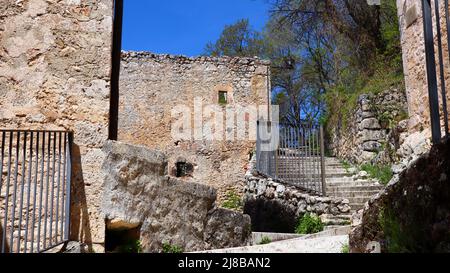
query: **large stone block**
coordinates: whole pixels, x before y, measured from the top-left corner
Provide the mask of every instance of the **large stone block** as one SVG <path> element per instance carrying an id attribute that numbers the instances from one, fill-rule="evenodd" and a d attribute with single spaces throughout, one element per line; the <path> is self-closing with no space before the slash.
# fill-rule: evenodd
<path id="1" fill-rule="evenodd" d="M 371 152 L 375 152 L 380 151 L 381 148 L 382 150 L 382 144 L 376 141 L 366 141 L 368 142 L 364 142 L 361 147 L 365 151 Z"/>
<path id="2" fill-rule="evenodd" d="M 117 229 L 130 227 L 139 228 L 139 235 L 144 252 L 161 252 L 164 243 L 178 246 L 187 251 L 196 251 L 214 248 L 231 247 L 246 245 L 250 237 L 250 218 L 240 213 L 222 209 L 218 209 L 215 205 L 216 197 L 216 190 L 208 186 L 196 183 L 186 182 L 167 176 L 167 158 L 163 153 L 150 150 L 144 147 L 114 142 L 108 142 L 104 149 L 106 156 L 103 166 L 105 177 L 104 193 L 102 205 L 102 211 L 109 228 Z"/>
<path id="3" fill-rule="evenodd" d="M 360 127 L 361 130 L 366 129 L 372 129 L 378 130 L 376 129 L 381 129 L 381 126 L 378 120 L 379 119 L 373 118 L 367 118 L 369 119 L 365 119 L 361 122 Z"/>

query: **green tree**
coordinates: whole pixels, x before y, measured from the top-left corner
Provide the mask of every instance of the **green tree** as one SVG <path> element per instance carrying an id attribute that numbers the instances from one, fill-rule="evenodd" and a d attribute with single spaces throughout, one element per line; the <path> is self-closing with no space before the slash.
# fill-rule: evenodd
<path id="1" fill-rule="evenodd" d="M 206 45 L 205 50 L 205 55 L 216 56 L 230 56 L 247 57 L 262 56 L 264 49 L 264 43 L 260 33 L 252 29 L 248 19 L 241 19 L 234 24 L 225 26 L 225 27 L 221 35 L 217 41 L 213 43 L 211 42 Z"/>
<path id="2" fill-rule="evenodd" d="M 215 56 L 257 56 L 271 60 L 272 103 L 280 105 L 280 119 L 285 123 L 296 125 L 307 122 L 329 121 L 333 124 L 343 124 L 346 116 L 350 114 L 353 103 L 361 92 L 372 92 L 400 82 L 402 77 L 401 53 L 399 39 L 399 31 L 395 0 L 384 0 L 381 6 L 369 6 L 366 1 L 356 0 L 270 0 L 273 5 L 268 22 L 263 31 L 257 32 L 251 29 L 248 20 L 240 20 L 235 24 L 226 27 L 218 40 L 214 43 L 209 43 L 205 50 L 207 54 Z"/>
<path id="3" fill-rule="evenodd" d="M 382 1 L 382 6 L 369 6 L 366 1 L 354 0 L 274 0 L 271 16 L 280 25 L 288 26 L 297 37 L 302 64 L 298 77 L 302 87 L 312 93 L 310 102 L 307 106 L 312 118 L 315 119 L 315 107 L 319 109 L 320 120 L 329 120 L 331 124 L 342 124 L 345 128 L 345 119 L 349 116 L 359 94 L 379 92 L 393 85 L 402 87 L 402 72 L 400 43 L 396 4 L 395 0 Z"/>

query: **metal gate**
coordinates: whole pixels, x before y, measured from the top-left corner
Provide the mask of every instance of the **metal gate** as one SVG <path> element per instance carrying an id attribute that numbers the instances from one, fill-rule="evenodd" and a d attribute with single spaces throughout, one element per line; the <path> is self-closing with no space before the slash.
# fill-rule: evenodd
<path id="1" fill-rule="evenodd" d="M 11 130 L 0 130 L 0 147 L 1 151 L 0 166 L 0 253 L 25 253 L 42 252 L 67 241 L 69 236 L 70 195 L 71 161 L 72 132 L 63 131 Z"/>
<path id="2" fill-rule="evenodd" d="M 305 124 L 296 127 L 272 122 L 265 122 L 258 122 L 257 136 L 256 163 L 258 171 L 270 177 L 277 179 L 281 182 L 299 187 L 319 195 L 326 195 L 325 172 L 324 141 L 323 129 L 322 126 L 311 124 Z"/>
<path id="3" fill-rule="evenodd" d="M 445 132 L 445 136 L 449 137 L 448 108 L 447 104 L 446 83 L 446 77 L 449 73 L 448 66 L 445 66 L 444 57 L 444 51 L 447 50 L 447 56 L 450 52 L 450 27 L 449 0 L 442 1 L 436 0 L 422 0 L 422 6 L 425 44 L 427 77 L 430 109 L 431 124 L 433 143 L 437 143 L 441 141 L 442 136 L 441 129 L 443 127 Z M 443 47 L 442 34 L 443 31 L 441 21 L 441 15 L 442 11 L 444 12 L 447 43 L 446 49 Z M 437 72 L 435 46 L 437 45 L 439 70 L 439 78 Z M 441 118 L 440 109 L 442 109 L 443 117 L 443 123 L 441 126 Z M 434 33 L 433 26 L 436 26 L 436 37 Z M 441 95 L 442 105 L 438 102 Z M 435 37 L 437 41 L 435 45 Z M 432 4 L 434 1 L 434 8 Z"/>

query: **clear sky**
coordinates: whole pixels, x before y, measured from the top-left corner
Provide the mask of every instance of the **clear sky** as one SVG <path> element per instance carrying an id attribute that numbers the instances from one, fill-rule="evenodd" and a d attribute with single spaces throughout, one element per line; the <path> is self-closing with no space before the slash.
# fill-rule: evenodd
<path id="1" fill-rule="evenodd" d="M 122 50 L 138 50 L 192 56 L 201 55 L 206 44 L 210 41 L 216 41 L 220 35 L 225 25 L 234 23 L 239 19 L 248 18 L 253 28 L 261 30 L 268 19 L 268 13 L 270 6 L 266 0 L 124 0 L 123 44 L 122 42 Z"/>

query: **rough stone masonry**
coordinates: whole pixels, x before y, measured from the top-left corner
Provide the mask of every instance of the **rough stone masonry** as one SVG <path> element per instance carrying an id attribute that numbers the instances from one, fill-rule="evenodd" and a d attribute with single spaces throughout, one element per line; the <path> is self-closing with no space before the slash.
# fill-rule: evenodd
<path id="1" fill-rule="evenodd" d="M 201 184 L 182 181 L 172 177 L 167 176 L 167 158 L 163 153 L 150 150 L 144 147 L 115 142 L 109 142 L 103 147 L 107 156 L 102 168 L 105 174 L 105 188 L 102 205 L 102 209 L 106 217 L 108 230 L 115 230 L 139 228 L 137 239 L 141 240 L 143 252 L 162 252 L 164 244 L 181 247 L 185 251 L 196 251 L 217 248 L 224 248 L 248 245 L 251 234 L 250 216 L 229 210 L 220 208 L 215 205 L 216 195 L 216 190 L 211 187 Z"/>
<path id="2" fill-rule="evenodd" d="M 74 131 L 73 187 L 71 239 L 87 243 L 92 247 L 92 243 L 104 243 L 104 220 L 99 210 L 103 179 L 99 171 L 104 157 L 101 147 L 107 139 L 108 125 L 111 41 L 113 8 L 111 0 L 0 0 L 0 127 L 19 129 L 61 129 Z"/>
<path id="3" fill-rule="evenodd" d="M 359 164 L 368 162 L 385 164 L 397 161 L 397 157 L 404 156 L 395 154 L 407 137 L 402 133 L 407 131 L 407 120 L 402 121 L 403 126 L 397 126 L 397 120 L 405 118 L 407 112 L 406 97 L 403 89 L 394 88 L 390 88 L 376 95 L 361 95 L 358 99 L 357 105 L 351 114 L 350 118 L 345 128 L 340 124 L 330 124 L 329 128 L 331 132 L 329 147 L 333 154 L 339 158 L 347 160 Z"/>
<path id="4" fill-rule="evenodd" d="M 397 5 L 401 36 L 401 41 L 407 98 L 408 102 L 409 120 L 409 129 L 410 133 L 421 131 L 430 127 L 430 117 L 426 68 L 423 19 L 421 1 L 413 0 L 397 0 Z M 443 1 L 440 1 L 441 15 L 442 40 L 443 58 L 445 68 L 449 67 L 449 54 L 447 45 L 448 41 L 445 21 L 445 10 Z M 446 89 L 450 88 L 449 74 L 448 69 L 445 69 Z M 435 51 L 437 57 L 437 33 L 435 25 L 433 31 L 435 38 Z M 439 62 L 437 62 L 436 67 L 438 80 L 439 78 Z M 439 94 L 440 107 L 442 112 L 442 101 L 441 94 Z M 447 95 L 447 104 L 450 104 L 450 96 Z M 434 13 L 433 11 L 433 22 L 435 22 Z M 434 1 L 430 4 L 434 7 Z M 444 115 L 441 115 L 442 120 Z M 440 87 L 440 80 L 438 84 Z"/>
<path id="5" fill-rule="evenodd" d="M 70 130 L 74 132 L 72 192 L 71 239 L 88 244 L 90 250 L 103 251 L 94 247 L 104 243 L 105 229 L 104 218 L 100 211 L 100 197 L 103 192 L 103 176 L 99 168 L 105 156 L 101 149 L 107 139 L 108 127 L 113 0 L 0 0 L 0 127 L 12 129 Z M 169 156 L 170 174 L 174 174 L 175 163 L 185 163 L 191 166 L 189 176 L 184 180 L 195 180 L 219 188 L 219 198 L 230 188 L 243 192 L 244 177 L 248 156 L 255 144 L 251 141 L 236 141 L 201 142 L 178 141 L 170 138 L 170 109 L 178 103 L 191 104 L 195 96 L 203 97 L 205 103 L 217 104 L 219 92 L 227 92 L 227 105 L 233 107 L 237 105 L 268 105 L 270 101 L 269 63 L 261 60 L 248 58 L 190 58 L 142 53 L 125 53 L 122 64 L 119 136 L 121 140 L 166 151 Z M 256 118 L 249 117 L 249 121 L 256 122 Z"/>
<path id="6" fill-rule="evenodd" d="M 205 111 L 207 105 L 217 106 L 225 115 L 227 110 L 233 113 L 244 112 L 240 107 L 253 106 L 264 106 L 257 116 L 244 115 L 249 131 L 256 130 L 257 117 L 267 117 L 270 103 L 269 62 L 255 58 L 205 57 L 188 58 L 183 56 L 159 55 L 146 52 L 123 52 L 122 57 L 120 83 L 119 140 L 129 143 L 142 145 L 163 151 L 168 155 L 169 167 L 169 174 L 176 177 L 177 163 L 187 164 L 189 171 L 183 179 L 206 184 L 218 189 L 219 203 L 230 189 L 243 195 L 246 168 L 255 144 L 254 140 L 238 138 L 236 125 L 226 126 L 225 131 L 234 134 L 235 140 L 221 139 L 174 139 L 170 133 L 175 120 L 170 112 L 177 106 L 189 107 L 192 115 L 190 121 L 194 120 L 194 99 L 200 99 L 203 108 L 196 110 Z M 219 103 L 220 92 L 226 93 L 226 102 Z M 192 122 L 191 126 L 201 130 L 201 125 Z M 203 122 L 207 121 L 209 117 L 202 117 Z M 236 114 L 233 120 L 240 118 Z M 201 137 L 205 133 L 200 131 Z M 190 134 L 194 138 L 194 131 Z"/>

